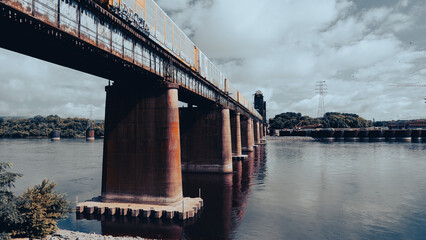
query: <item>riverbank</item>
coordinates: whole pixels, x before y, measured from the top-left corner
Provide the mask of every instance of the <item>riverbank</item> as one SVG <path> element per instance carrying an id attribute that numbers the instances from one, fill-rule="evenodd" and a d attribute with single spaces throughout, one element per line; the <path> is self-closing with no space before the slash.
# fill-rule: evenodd
<path id="1" fill-rule="evenodd" d="M 136 239 L 141 240 L 146 238 L 136 237 L 122 237 L 106 236 L 98 234 L 92 233 L 85 233 L 59 229 L 57 232 L 47 237 L 46 240 L 131 240 Z M 26 240 L 29 238 L 17 238 L 15 240 Z"/>

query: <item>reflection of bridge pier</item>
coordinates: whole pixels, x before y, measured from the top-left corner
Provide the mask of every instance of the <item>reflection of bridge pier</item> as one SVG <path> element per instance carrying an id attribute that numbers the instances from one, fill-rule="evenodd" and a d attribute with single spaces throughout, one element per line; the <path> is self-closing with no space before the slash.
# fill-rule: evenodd
<path id="1" fill-rule="evenodd" d="M 185 233 L 196 239 L 204 236 L 208 236 L 212 239 L 217 239 L 226 238 L 229 236 L 231 229 L 231 222 L 232 218 L 231 214 L 232 210 L 232 174 L 215 174 L 209 173 L 199 174 L 190 173 L 186 174 L 183 174 L 183 183 L 184 195 L 194 197 L 198 196 L 200 188 L 201 190 L 201 196 L 204 200 L 205 204 L 201 218 L 192 225 L 185 228 Z"/>
<path id="2" fill-rule="evenodd" d="M 180 239 L 183 234 L 183 228 L 182 223 L 178 224 L 170 220 L 156 219 L 143 219 L 122 217 L 118 217 L 114 218 L 110 217 L 104 219 L 101 223 L 102 232 L 104 235 L 121 236 L 139 236 L 144 238 L 161 239 Z"/>

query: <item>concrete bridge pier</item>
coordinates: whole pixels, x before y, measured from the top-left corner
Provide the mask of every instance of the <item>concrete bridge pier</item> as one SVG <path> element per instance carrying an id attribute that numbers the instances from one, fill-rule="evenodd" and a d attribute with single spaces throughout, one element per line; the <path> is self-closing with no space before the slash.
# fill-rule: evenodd
<path id="1" fill-rule="evenodd" d="M 242 147 L 242 151 L 245 152 L 250 152 L 254 151 L 254 139 L 253 124 L 253 120 L 250 118 L 243 117 L 242 119 L 241 117 L 241 131 Z"/>
<path id="2" fill-rule="evenodd" d="M 187 172 L 204 172 L 227 173 L 232 173 L 232 156 L 230 116 L 230 110 L 225 108 L 219 108 L 211 106 L 206 107 L 183 108 L 179 108 L 180 118 L 181 144 L 182 148 L 182 171 Z"/>
<path id="3" fill-rule="evenodd" d="M 254 121 L 254 145 L 257 146 L 260 144 L 260 134 L 259 123 L 258 121 Z"/>
<path id="4" fill-rule="evenodd" d="M 237 112 L 234 113 L 231 113 L 231 131 L 232 145 L 232 149 L 233 159 L 238 160 L 242 160 L 248 157 L 247 156 L 242 154 L 241 125 L 241 114 Z"/>
<path id="5" fill-rule="evenodd" d="M 181 158 L 178 101 L 178 85 L 170 83 L 159 86 L 148 87 L 142 84 L 125 82 L 106 87 L 107 95 L 106 99 L 105 132 L 102 183 L 102 202 L 150 203 L 167 205 L 181 202 L 183 198 L 182 193 Z"/>

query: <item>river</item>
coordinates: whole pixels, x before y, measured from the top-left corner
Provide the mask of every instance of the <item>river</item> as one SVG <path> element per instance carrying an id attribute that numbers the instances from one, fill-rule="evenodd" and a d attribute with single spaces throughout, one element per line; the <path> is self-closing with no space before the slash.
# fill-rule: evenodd
<path id="1" fill-rule="evenodd" d="M 376 142 L 338 142 L 330 143 L 274 140 L 269 138 L 266 145 L 261 146 L 244 161 L 234 161 L 234 174 L 183 174 L 184 196 L 198 196 L 200 190 L 206 206 L 198 218 L 183 223 L 178 221 L 113 217 L 103 217 L 102 221 L 95 219 L 77 219 L 75 214 L 70 214 L 69 218 L 59 222 L 59 227 L 65 229 L 101 233 L 111 235 L 130 235 L 148 238 L 179 239 L 279 239 L 426 239 L 426 143 Z M 103 141 L 87 142 L 83 139 L 63 139 L 55 143 L 48 139 L 0 139 L 0 162 L 10 162 L 14 164 L 12 171 L 23 173 L 24 177 L 16 181 L 15 193 L 21 193 L 28 187 L 40 183 L 44 177 L 57 183 L 56 192 L 66 192 L 70 200 L 75 201 L 76 197 L 81 201 L 100 195 Z"/>

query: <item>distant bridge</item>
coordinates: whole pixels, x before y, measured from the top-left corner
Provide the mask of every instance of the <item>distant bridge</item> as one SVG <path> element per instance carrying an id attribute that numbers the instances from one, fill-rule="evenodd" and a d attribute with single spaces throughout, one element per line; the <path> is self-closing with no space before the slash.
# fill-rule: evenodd
<path id="1" fill-rule="evenodd" d="M 251 151 L 265 134 L 265 120 L 231 84 L 210 61 L 183 33 L 152 0 L 97 2 L 90 0 L 0 0 L 0 28 L 2 33 L 0 47 L 115 81 L 113 85 L 107 87 L 102 186 L 102 201 L 165 204 L 173 204 L 183 201 L 181 171 L 232 173 L 232 156 L 242 156 L 242 151 Z M 188 103 L 188 108 L 179 108 L 178 100 Z"/>

